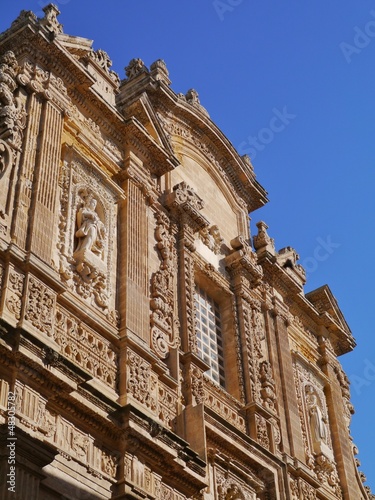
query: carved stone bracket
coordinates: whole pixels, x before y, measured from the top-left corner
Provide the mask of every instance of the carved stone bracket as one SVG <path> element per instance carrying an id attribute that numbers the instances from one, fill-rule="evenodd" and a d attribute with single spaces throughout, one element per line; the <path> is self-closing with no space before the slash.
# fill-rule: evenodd
<path id="1" fill-rule="evenodd" d="M 166 198 L 166 206 L 179 218 L 184 218 L 184 222 L 188 223 L 194 233 L 195 232 L 209 226 L 209 221 L 199 212 L 204 206 L 203 200 L 198 196 L 194 190 L 183 181 L 179 184 L 175 185 L 172 193 L 168 194 Z"/>
<path id="2" fill-rule="evenodd" d="M 257 264 L 257 255 L 252 250 L 250 246 L 243 237 L 239 236 L 230 242 L 233 250 L 225 259 L 225 263 L 228 270 L 232 272 L 240 271 L 246 273 L 250 280 L 253 286 L 259 284 L 259 283 L 263 275 L 262 267 Z"/>

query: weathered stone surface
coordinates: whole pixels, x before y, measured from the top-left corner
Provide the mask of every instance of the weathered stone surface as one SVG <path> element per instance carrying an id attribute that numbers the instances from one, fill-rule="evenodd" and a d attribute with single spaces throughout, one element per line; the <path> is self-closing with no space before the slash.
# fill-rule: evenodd
<path id="1" fill-rule="evenodd" d="M 353 336 L 328 286 L 304 295 L 305 274 L 295 250 L 289 246 L 277 252 L 264 222 L 257 223 L 258 233 L 251 239 L 247 215 L 267 202 L 265 189 L 257 182 L 249 157 L 240 157 L 209 118 L 194 89 L 174 95 L 165 62 L 159 59 L 148 69 L 140 58 L 129 61 L 123 81 L 111 69 L 111 58 L 102 50 L 94 51 L 92 41 L 63 33 L 56 6 L 48 5 L 43 19 L 24 11 L 0 39 L 0 435 L 5 444 L 15 428 L 15 471 L 10 469 L 10 449 L 0 448 L 0 498 L 56 499 L 60 498 L 239 499 L 327 499 L 364 500 L 371 497 L 356 466 L 349 430 L 352 409 L 348 381 L 336 357 L 354 348 Z M 10 471 L 14 474 L 16 497 L 3 480 Z M 212 377 L 214 361 L 219 375 Z"/>

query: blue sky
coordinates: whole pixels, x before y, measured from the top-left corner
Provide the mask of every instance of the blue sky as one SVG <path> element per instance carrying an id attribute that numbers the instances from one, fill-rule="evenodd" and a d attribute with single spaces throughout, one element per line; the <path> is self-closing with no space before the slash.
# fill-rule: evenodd
<path id="1" fill-rule="evenodd" d="M 106 50 L 113 61 L 113 69 L 124 78 L 124 68 L 133 57 L 141 57 L 148 66 L 159 57 L 166 61 L 174 91 L 184 93 L 193 86 L 199 93 L 201 103 L 238 150 L 251 154 L 258 180 L 269 192 L 270 203 L 252 215 L 252 232 L 256 231 L 255 222 L 266 220 L 277 247 L 294 246 L 308 272 L 307 291 L 329 283 L 350 326 L 358 345 L 354 352 L 340 359 L 352 383 L 352 400 L 356 410 L 352 423 L 352 435 L 360 451 L 359 458 L 370 485 L 375 492 L 375 428 L 373 421 L 375 394 L 375 331 L 373 321 L 375 274 L 373 261 L 375 242 L 375 142 L 373 138 L 375 111 L 375 2 L 367 0 L 359 2 L 277 0 L 166 0 L 108 1 L 60 0 L 55 2 L 62 12 L 60 18 L 66 33 L 94 39 L 94 48 Z M 42 14 L 40 0 L 18 0 L 1 5 L 0 31 L 6 29 L 22 8 Z M 285 123 L 275 119 L 281 114 Z"/>

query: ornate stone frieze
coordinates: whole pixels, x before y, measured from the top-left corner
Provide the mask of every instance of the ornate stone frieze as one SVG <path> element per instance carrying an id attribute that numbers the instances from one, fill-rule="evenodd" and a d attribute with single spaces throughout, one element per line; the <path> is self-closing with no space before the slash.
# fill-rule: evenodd
<path id="1" fill-rule="evenodd" d="M 66 357 L 111 388 L 116 391 L 117 385 L 118 355 L 111 343 L 65 310 L 58 306 L 55 321 L 54 339 L 61 349 L 61 355 Z"/>
<path id="2" fill-rule="evenodd" d="M 25 319 L 41 332 L 51 337 L 53 336 L 54 319 L 56 302 L 56 294 L 50 289 L 32 275 L 28 275 L 25 315 Z"/>
<path id="3" fill-rule="evenodd" d="M 245 324 L 245 329 L 247 329 L 246 338 L 247 347 L 250 366 L 250 373 L 252 384 L 253 397 L 255 401 L 260 403 L 268 410 L 272 412 L 277 412 L 275 384 L 272 367 L 268 359 L 268 356 L 265 337 L 265 329 L 263 313 L 256 307 L 248 311 L 246 307 L 246 313 L 244 314 Z"/>
<path id="4" fill-rule="evenodd" d="M 206 407 L 210 408 L 228 422 L 242 432 L 246 434 L 246 426 L 245 419 L 241 416 L 240 412 L 242 408 L 238 401 L 231 397 L 228 393 L 212 382 L 206 379 L 205 381 L 203 395 L 204 393 L 204 402 Z"/>
<path id="5" fill-rule="evenodd" d="M 262 480 L 258 478 L 254 474 L 247 470 L 246 478 L 239 478 L 233 471 L 223 470 L 219 467 L 215 465 L 214 470 L 214 476 L 217 498 L 220 500 L 257 500 L 256 492 L 260 492 L 265 488 Z"/>
<path id="6" fill-rule="evenodd" d="M 291 493 L 291 500 L 316 500 L 316 491 L 314 487 L 313 487 L 301 478 L 294 478 L 291 476 L 289 476 L 289 481 Z"/>
<path id="7" fill-rule="evenodd" d="M 156 473 L 150 468 L 148 464 L 143 463 L 136 455 L 126 452 L 124 458 L 124 472 L 125 482 L 128 486 L 130 491 L 134 491 L 134 494 L 140 494 L 144 497 L 151 497 L 157 500 L 184 500 L 186 497 L 166 484 L 161 478 L 161 476 Z"/>
<path id="8" fill-rule="evenodd" d="M 143 405 L 155 414 L 155 418 L 159 419 L 166 428 L 171 428 L 176 415 L 177 407 L 177 398 L 176 393 L 169 388 L 159 380 L 156 374 L 152 371 L 151 366 L 148 362 L 132 351 L 128 350 L 126 375 L 127 383 L 127 392 L 137 401 Z"/>
<path id="9" fill-rule="evenodd" d="M 203 378 L 203 374 L 201 370 L 197 368 L 190 364 L 189 371 L 189 377 L 191 388 L 191 393 L 194 399 L 196 404 L 204 403 L 205 399 L 205 396 Z"/>
<path id="10" fill-rule="evenodd" d="M 253 322 L 251 311 L 247 308 L 243 308 L 243 320 L 245 333 L 248 364 L 249 375 L 251 390 L 251 394 L 254 401 L 259 403 L 261 402 L 260 393 L 260 385 L 257 370 L 257 359 L 253 353 L 252 332 L 252 320 Z"/>
<path id="11" fill-rule="evenodd" d="M 24 286 L 25 276 L 19 271 L 12 267 L 10 268 L 6 284 L 6 288 L 5 303 L 7 309 L 16 320 L 18 320 L 21 318 L 21 314 L 22 298 Z"/>
<path id="12" fill-rule="evenodd" d="M 196 354 L 197 350 L 196 322 L 195 309 L 195 276 L 194 272 L 195 268 L 194 264 L 194 260 L 192 256 L 189 252 L 185 252 L 183 258 L 185 288 L 185 298 L 186 323 L 188 350 Z"/>
<path id="13" fill-rule="evenodd" d="M 276 399 L 275 388 L 275 384 L 272 373 L 272 368 L 270 363 L 266 359 L 259 364 L 259 378 L 261 386 L 260 393 L 265 407 L 273 412 L 275 409 Z"/>
<path id="14" fill-rule="evenodd" d="M 46 407 L 47 401 L 37 392 L 27 386 L 17 382 L 15 387 L 16 399 L 16 414 L 19 420 L 19 426 L 24 429 L 30 429 L 34 432 L 36 436 L 56 446 L 60 450 L 60 454 L 64 456 L 69 460 L 75 460 L 88 467 L 93 475 L 103 474 L 112 478 L 116 477 L 118 458 L 116 454 L 96 445 L 93 437 L 88 434 L 81 431 L 70 422 L 57 413 L 52 411 Z"/>
<path id="15" fill-rule="evenodd" d="M 325 454 L 321 453 L 315 457 L 315 472 L 320 483 L 329 486 L 336 496 L 337 498 L 342 499 L 342 492 L 337 471 L 336 465 L 333 459 L 328 458 Z"/>

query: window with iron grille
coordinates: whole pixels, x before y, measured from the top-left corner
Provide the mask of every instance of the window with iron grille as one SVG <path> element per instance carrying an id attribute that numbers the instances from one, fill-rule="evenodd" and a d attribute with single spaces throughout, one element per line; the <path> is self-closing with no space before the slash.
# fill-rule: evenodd
<path id="1" fill-rule="evenodd" d="M 197 342 L 198 350 L 197 354 L 211 367 L 206 373 L 214 382 L 224 387 L 225 383 L 224 374 L 224 365 L 223 352 L 222 333 L 220 307 L 206 292 L 206 291 L 198 286 L 196 286 L 195 299 L 196 321 Z"/>

